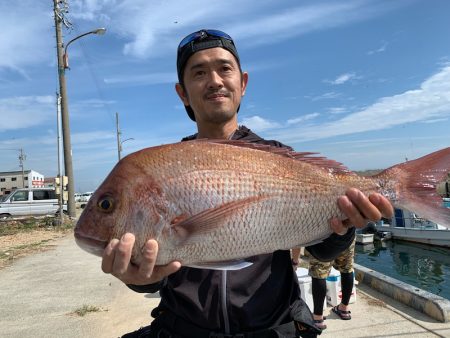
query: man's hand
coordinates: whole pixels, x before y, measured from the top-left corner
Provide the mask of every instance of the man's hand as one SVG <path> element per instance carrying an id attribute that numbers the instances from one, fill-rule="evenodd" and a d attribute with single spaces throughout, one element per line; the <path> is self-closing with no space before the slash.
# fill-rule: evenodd
<path id="1" fill-rule="evenodd" d="M 154 240 L 147 241 L 142 252 L 142 261 L 139 266 L 132 264 L 130 260 L 133 246 L 135 242 L 135 236 L 130 233 L 125 233 L 120 240 L 114 239 L 108 244 L 103 253 L 102 266 L 103 272 L 111 274 L 126 284 L 141 285 L 151 284 L 160 281 L 165 277 L 177 271 L 181 266 L 180 262 L 175 261 L 163 266 L 155 266 L 158 249 L 158 243 Z"/>
<path id="2" fill-rule="evenodd" d="M 347 217 L 344 221 L 334 218 L 331 221 L 331 227 L 335 233 L 341 234 L 345 234 L 350 226 L 354 226 L 358 228 L 361 228 L 367 225 L 368 221 L 379 221 L 382 217 L 389 218 L 393 216 L 393 208 L 389 200 L 377 193 L 373 193 L 368 197 L 358 190 L 359 189 L 351 188 L 346 191 L 345 195 L 338 198 L 338 205 L 340 209 Z"/>

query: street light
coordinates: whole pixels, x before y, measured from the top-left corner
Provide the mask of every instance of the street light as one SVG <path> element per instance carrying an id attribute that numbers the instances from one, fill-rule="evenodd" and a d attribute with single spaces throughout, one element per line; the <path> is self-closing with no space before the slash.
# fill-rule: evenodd
<path id="1" fill-rule="evenodd" d="M 61 26 L 63 19 L 55 9 L 55 22 L 57 45 L 58 67 L 59 82 L 61 99 L 61 116 L 62 128 L 63 144 L 64 160 L 65 174 L 68 178 L 68 183 L 67 187 L 68 193 L 68 214 L 73 219 L 76 215 L 74 195 L 74 179 L 72 161 L 72 154 L 70 132 L 69 113 L 66 87 L 65 70 L 68 66 L 67 48 L 71 43 L 80 38 L 90 34 L 98 34 L 102 35 L 106 32 L 106 28 L 99 28 L 80 35 L 69 41 L 65 47 L 62 38 L 62 33 Z M 55 8 L 57 8 L 57 0 L 54 0 Z"/>
<path id="2" fill-rule="evenodd" d="M 68 57 L 67 50 L 69 45 L 76 40 L 80 38 L 90 34 L 103 35 L 106 33 L 106 28 L 99 28 L 82 34 L 76 37 L 71 40 L 65 45 L 63 57 L 63 61 L 64 69 L 70 69 L 68 63 Z"/>
<path id="3" fill-rule="evenodd" d="M 122 146 L 123 143 L 130 140 L 134 140 L 134 138 L 128 138 L 124 140 L 119 143 L 118 154 L 119 160 L 119 162 L 121 158 Z"/>

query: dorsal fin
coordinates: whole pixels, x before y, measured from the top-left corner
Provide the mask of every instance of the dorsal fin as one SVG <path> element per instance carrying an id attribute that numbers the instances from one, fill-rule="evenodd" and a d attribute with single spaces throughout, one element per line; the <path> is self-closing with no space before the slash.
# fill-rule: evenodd
<path id="1" fill-rule="evenodd" d="M 282 156 L 305 162 L 325 170 L 331 174 L 350 175 L 357 175 L 341 163 L 338 162 L 319 155 L 319 153 L 313 152 L 297 152 L 285 147 L 278 147 L 266 144 L 250 142 L 243 140 L 206 139 L 196 139 L 188 142 L 204 142 L 228 145 L 246 148 L 268 152 Z"/>

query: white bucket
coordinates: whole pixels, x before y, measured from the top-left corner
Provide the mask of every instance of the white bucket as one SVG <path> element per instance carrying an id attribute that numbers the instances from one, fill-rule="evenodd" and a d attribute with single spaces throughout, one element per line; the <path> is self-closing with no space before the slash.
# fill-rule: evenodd
<path id="1" fill-rule="evenodd" d="M 331 306 L 335 306 L 341 303 L 342 297 L 341 280 L 341 276 L 339 271 L 333 268 L 332 268 L 329 275 L 326 280 L 327 289 L 327 293 L 326 300 Z M 356 288 L 354 283 L 351 296 L 348 304 L 356 302 Z"/>

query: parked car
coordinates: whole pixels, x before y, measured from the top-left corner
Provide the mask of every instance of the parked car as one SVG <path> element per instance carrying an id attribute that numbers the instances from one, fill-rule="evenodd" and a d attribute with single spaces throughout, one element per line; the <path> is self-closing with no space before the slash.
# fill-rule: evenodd
<path id="1" fill-rule="evenodd" d="M 6 218 L 12 216 L 45 215 L 50 214 L 56 214 L 59 210 L 59 202 L 54 189 L 52 188 L 24 188 L 22 189 L 18 189 L 12 192 L 8 195 L 4 197 L 2 202 L 0 202 L 0 218 Z M 66 210 L 66 206 L 64 206 L 64 210 Z"/>
<path id="2" fill-rule="evenodd" d="M 85 192 L 80 195 L 79 204 L 79 205 L 83 210 L 84 208 L 92 195 L 93 195 L 93 192 Z"/>
<path id="3" fill-rule="evenodd" d="M 86 193 L 82 193 L 80 197 L 80 202 L 88 202 L 90 198 L 93 194 L 93 192 L 84 192 Z"/>

